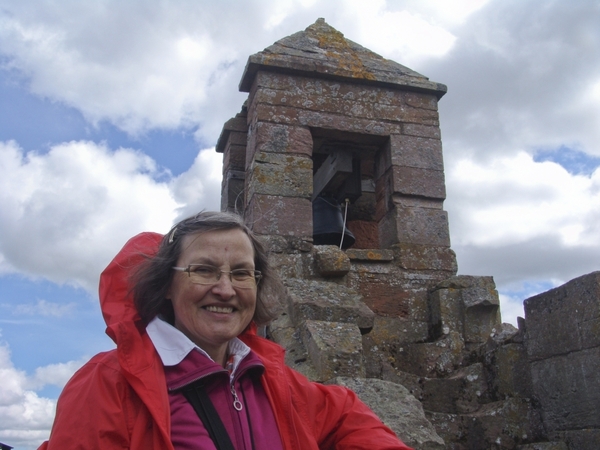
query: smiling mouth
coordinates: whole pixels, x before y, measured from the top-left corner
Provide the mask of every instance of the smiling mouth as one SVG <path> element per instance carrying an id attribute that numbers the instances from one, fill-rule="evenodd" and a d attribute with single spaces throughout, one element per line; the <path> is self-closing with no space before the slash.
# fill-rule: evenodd
<path id="1" fill-rule="evenodd" d="M 204 309 L 210 312 L 223 313 L 232 313 L 234 308 L 230 307 L 208 306 L 207 306 Z"/>

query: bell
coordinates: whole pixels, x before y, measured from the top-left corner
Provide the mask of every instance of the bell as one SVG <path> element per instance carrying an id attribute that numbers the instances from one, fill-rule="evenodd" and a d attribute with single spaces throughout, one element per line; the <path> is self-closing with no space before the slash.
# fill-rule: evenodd
<path id="1" fill-rule="evenodd" d="M 355 237 L 344 225 L 342 210 L 340 206 L 334 198 L 326 197 L 318 197 L 312 202 L 313 216 L 313 241 L 314 245 L 335 245 L 339 247 L 341 242 L 342 249 L 346 249 L 353 245 L 355 241 Z M 344 233 L 342 242 L 342 230 Z"/>

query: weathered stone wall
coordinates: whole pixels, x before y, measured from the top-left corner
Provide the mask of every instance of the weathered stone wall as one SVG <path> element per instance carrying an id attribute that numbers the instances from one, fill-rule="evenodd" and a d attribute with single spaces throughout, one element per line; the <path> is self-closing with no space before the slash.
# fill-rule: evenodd
<path id="1" fill-rule="evenodd" d="M 534 395 L 540 404 L 544 426 L 549 437 L 566 441 L 571 449 L 591 450 L 600 448 L 600 272 L 594 272 L 570 281 L 564 285 L 525 300 L 527 354 L 531 365 L 531 372 Z"/>

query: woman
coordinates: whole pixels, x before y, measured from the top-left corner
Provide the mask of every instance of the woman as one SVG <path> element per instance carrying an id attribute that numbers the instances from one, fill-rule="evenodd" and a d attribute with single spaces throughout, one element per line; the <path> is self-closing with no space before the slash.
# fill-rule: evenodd
<path id="1" fill-rule="evenodd" d="M 154 233 L 143 233 L 131 239 L 100 276 L 100 298 L 108 334 L 117 344 L 117 349 L 97 355 L 74 375 L 61 393 L 50 438 L 39 449 L 275 449 L 408 449 L 350 390 L 337 386 L 325 386 L 311 382 L 285 365 L 283 349 L 256 334 L 256 326 L 265 324 L 275 317 L 282 287 L 269 265 L 265 249 L 239 217 L 226 213 L 202 212 L 179 223 L 164 237 Z"/>

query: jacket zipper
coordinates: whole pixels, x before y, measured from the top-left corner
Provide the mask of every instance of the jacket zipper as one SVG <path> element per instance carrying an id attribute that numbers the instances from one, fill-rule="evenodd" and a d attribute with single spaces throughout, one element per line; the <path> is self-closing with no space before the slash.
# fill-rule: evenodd
<path id="1" fill-rule="evenodd" d="M 237 411 L 241 411 L 243 408 L 243 406 L 241 402 L 238 397 L 236 390 L 235 391 L 234 381 L 232 381 L 230 385 L 230 389 L 233 396 L 234 401 L 233 402 L 233 406 Z"/>
<path id="2" fill-rule="evenodd" d="M 235 382 L 245 373 L 250 369 L 256 367 L 265 367 L 257 363 L 253 363 L 244 367 L 240 370 L 236 371 L 235 376 L 230 378 L 230 390 L 233 397 L 233 407 L 238 411 L 242 411 L 243 405 L 238 396 L 235 387 Z"/>

